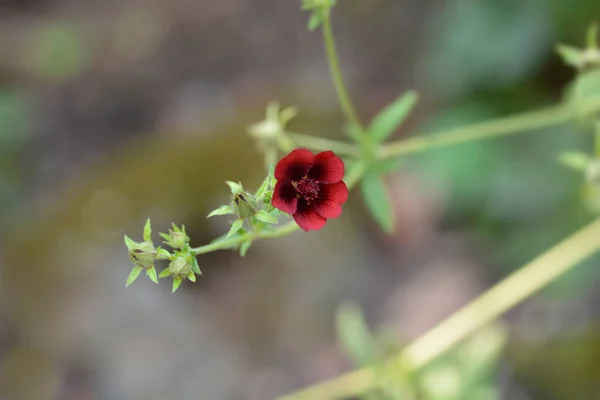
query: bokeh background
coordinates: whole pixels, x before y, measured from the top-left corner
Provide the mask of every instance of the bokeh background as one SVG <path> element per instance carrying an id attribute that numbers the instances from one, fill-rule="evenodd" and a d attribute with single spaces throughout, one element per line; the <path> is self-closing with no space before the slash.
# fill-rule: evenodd
<path id="1" fill-rule="evenodd" d="M 240 180 L 251 189 L 263 179 L 262 162 L 245 128 L 263 118 L 266 105 L 272 99 L 299 107 L 300 115 L 290 126 L 295 131 L 343 140 L 343 121 L 329 78 L 320 35 L 306 31 L 307 17 L 295 0 L 1 0 L 0 15 L 0 400 L 204 399 L 267 399 L 350 370 L 353 365 L 337 343 L 335 312 L 345 300 L 359 304 L 370 327 L 385 329 L 398 346 L 410 341 L 506 275 L 589 220 L 579 201 L 579 177 L 556 163 L 556 156 L 564 149 L 586 149 L 590 133 L 568 124 L 532 134 L 457 146 L 408 157 L 401 171 L 389 176 L 388 183 L 396 211 L 396 234 L 387 237 L 372 221 L 358 195 L 353 193 L 342 217 L 320 231 L 255 243 L 246 259 L 225 251 L 204 255 L 198 260 L 205 277 L 171 295 L 169 282 L 157 286 L 142 278 L 126 290 L 124 283 L 131 268 L 123 242 L 123 233 L 139 241 L 144 220 L 151 215 L 155 230 L 166 231 L 171 221 L 186 224 L 194 245 L 202 245 L 227 230 L 226 218 L 204 219 L 209 211 L 228 200 L 224 180 Z M 397 136 L 428 133 L 559 102 L 574 73 L 553 53 L 556 42 L 582 46 L 587 26 L 600 15 L 598 0 L 340 0 L 333 21 L 345 75 L 362 117 L 367 120 L 404 90 L 417 89 L 422 96 L 417 110 Z M 600 395 L 600 283 L 596 257 L 509 313 L 504 320 L 510 336 L 487 383 L 486 399 L 597 399 Z"/>

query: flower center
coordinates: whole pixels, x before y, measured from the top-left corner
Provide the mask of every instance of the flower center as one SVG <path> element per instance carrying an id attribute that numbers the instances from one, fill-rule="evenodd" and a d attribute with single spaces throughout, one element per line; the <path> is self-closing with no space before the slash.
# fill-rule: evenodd
<path id="1" fill-rule="evenodd" d="M 308 202 L 310 202 L 318 198 L 319 192 L 319 186 L 318 182 L 312 179 L 308 178 L 303 178 L 297 182 L 296 187 L 296 191 L 299 197 L 302 198 Z"/>

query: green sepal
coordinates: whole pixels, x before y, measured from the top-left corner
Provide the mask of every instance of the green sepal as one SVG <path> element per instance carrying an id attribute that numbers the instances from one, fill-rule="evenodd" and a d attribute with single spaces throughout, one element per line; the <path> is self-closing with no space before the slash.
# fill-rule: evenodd
<path id="1" fill-rule="evenodd" d="M 252 242 L 251 240 L 247 240 L 247 241 L 242 242 L 240 246 L 239 253 L 241 257 L 245 257 L 248 251 L 252 244 Z"/>
<path id="2" fill-rule="evenodd" d="M 277 217 L 274 216 L 270 214 L 264 210 L 262 210 L 256 214 L 256 218 L 260 221 L 271 224 L 277 224 L 278 220 Z"/>
<path id="3" fill-rule="evenodd" d="M 124 235 L 124 241 L 128 250 L 132 250 L 137 248 L 137 243 L 135 242 L 126 235 Z"/>
<path id="4" fill-rule="evenodd" d="M 233 214 L 234 212 L 233 208 L 229 205 L 223 205 L 213 211 L 207 215 L 207 218 L 211 218 L 209 217 L 224 215 Z"/>
<path id="5" fill-rule="evenodd" d="M 371 173 L 367 173 L 364 177 L 361 186 L 363 198 L 368 209 L 375 220 L 385 232 L 390 233 L 394 232 L 394 213 L 390 197 L 383 181 L 379 175 Z"/>
<path id="6" fill-rule="evenodd" d="M 158 276 L 158 278 L 163 278 L 167 277 L 171 275 L 169 268 L 168 267 L 161 271 L 161 272 Z"/>
<path id="7" fill-rule="evenodd" d="M 196 277 L 194 273 L 195 272 L 191 272 L 187 275 L 187 279 L 193 282 L 196 282 Z"/>
<path id="8" fill-rule="evenodd" d="M 152 282 L 156 283 L 156 284 L 160 283 L 158 281 L 156 270 L 154 267 L 153 267 L 146 269 L 146 274 Z"/>
<path id="9" fill-rule="evenodd" d="M 170 235 L 165 233 L 159 233 L 159 236 L 165 240 L 165 241 L 169 241 L 170 239 Z"/>
<path id="10" fill-rule="evenodd" d="M 272 190 L 274 178 L 274 167 L 272 163 L 271 165 L 270 163 L 268 172 L 266 177 L 257 191 L 256 190 L 255 196 L 257 200 L 263 200 L 266 193 Z"/>
<path id="11" fill-rule="evenodd" d="M 144 227 L 143 234 L 144 241 L 152 243 L 151 234 L 152 231 L 151 226 L 151 222 L 149 218 L 148 218 L 146 222 Z"/>
<path id="12" fill-rule="evenodd" d="M 175 277 L 173 278 L 172 291 L 173 293 L 177 290 L 183 281 L 184 280 L 180 277 Z"/>
<path id="13" fill-rule="evenodd" d="M 165 260 L 170 258 L 171 256 L 171 254 L 165 249 L 159 247 L 159 248 L 156 249 L 156 259 L 161 260 Z"/>
<path id="14" fill-rule="evenodd" d="M 233 222 L 229 231 L 226 237 L 226 239 L 230 238 L 233 235 L 238 232 L 243 225 L 244 221 L 243 219 L 238 219 Z"/>
<path id="15" fill-rule="evenodd" d="M 243 186 L 239 183 L 234 182 L 230 181 L 226 181 L 226 184 L 230 187 L 232 194 L 236 195 L 234 194 L 240 193 L 244 191 Z"/>
<path id="16" fill-rule="evenodd" d="M 412 90 L 403 94 L 377 114 L 371 122 L 368 130 L 369 136 L 377 142 L 382 142 L 391 136 L 405 120 L 410 114 L 418 100 L 418 94 Z"/>
<path id="17" fill-rule="evenodd" d="M 196 257 L 194 257 L 192 263 L 192 271 L 197 274 L 200 275 L 202 275 L 202 273 L 199 267 L 199 265 Z"/>
<path id="18" fill-rule="evenodd" d="M 139 266 L 135 266 L 131 271 L 127 279 L 126 286 L 127 287 L 129 287 L 139 276 L 143 268 Z"/>

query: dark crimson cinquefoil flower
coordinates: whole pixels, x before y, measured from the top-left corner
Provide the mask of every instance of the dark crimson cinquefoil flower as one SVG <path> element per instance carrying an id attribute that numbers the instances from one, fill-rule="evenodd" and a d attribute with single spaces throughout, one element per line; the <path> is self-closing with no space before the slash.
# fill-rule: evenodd
<path id="1" fill-rule="evenodd" d="M 273 206 L 284 212 L 291 214 L 299 227 L 306 231 L 313 230 L 318 230 L 324 227 L 328 218 L 336 218 L 342 213 L 341 205 L 348 199 L 348 190 L 346 184 L 342 181 L 344 174 L 344 162 L 331 151 L 322 152 L 315 155 L 307 149 L 296 149 L 279 161 L 275 168 L 274 175 L 277 181 L 274 190 L 272 202 Z"/>

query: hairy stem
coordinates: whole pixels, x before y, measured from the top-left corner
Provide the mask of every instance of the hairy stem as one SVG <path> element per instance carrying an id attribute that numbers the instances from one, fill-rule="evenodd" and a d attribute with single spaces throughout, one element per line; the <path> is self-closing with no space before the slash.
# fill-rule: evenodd
<path id="1" fill-rule="evenodd" d="M 386 364 L 400 363 L 414 371 L 421 368 L 500 316 L 514 306 L 538 291 L 565 273 L 596 252 L 600 246 L 600 218 L 586 226 L 524 266 L 475 299 L 406 347 L 402 352 L 388 360 Z M 333 379 L 282 397 L 279 400 L 319 400 L 344 398 L 358 396 L 376 387 L 378 381 L 376 370 L 379 366 L 372 366 L 357 370 Z"/>

